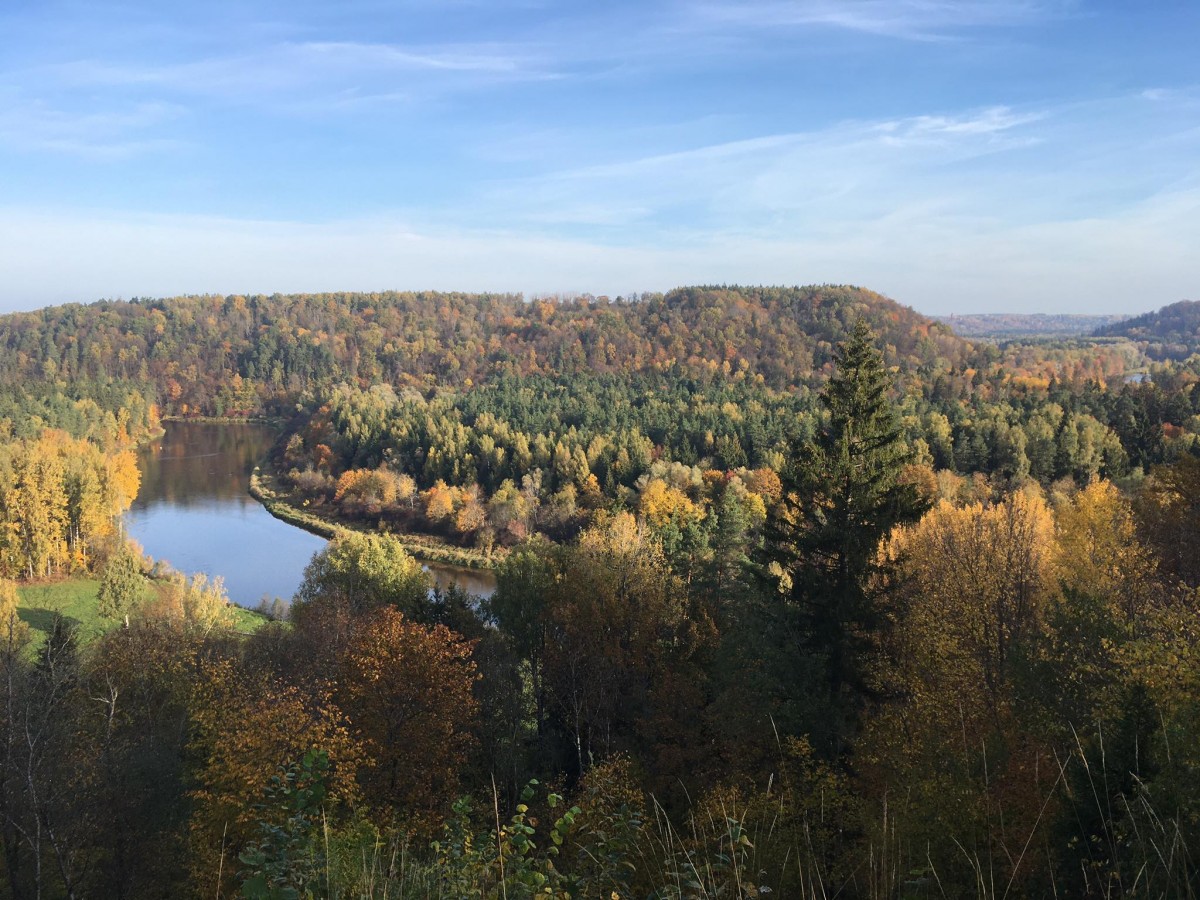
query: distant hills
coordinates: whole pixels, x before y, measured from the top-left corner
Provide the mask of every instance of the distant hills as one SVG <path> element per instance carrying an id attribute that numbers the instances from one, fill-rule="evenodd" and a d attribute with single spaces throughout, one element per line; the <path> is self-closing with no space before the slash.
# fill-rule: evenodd
<path id="1" fill-rule="evenodd" d="M 674 371 L 694 377 L 723 373 L 761 376 L 769 386 L 785 387 L 823 379 L 832 370 L 834 348 L 861 316 L 875 329 L 888 364 L 907 374 L 964 367 L 974 347 L 946 327 L 878 293 L 852 286 L 821 285 L 805 287 L 696 286 L 631 298 L 590 297 L 528 301 L 517 295 L 420 292 L 342 293 L 257 296 L 198 296 L 75 304 L 0 317 L 0 385 L 48 379 L 91 383 L 114 377 L 155 384 L 166 413 L 208 414 L 255 408 L 268 397 L 293 397 L 320 384 L 384 382 L 421 389 L 466 386 L 509 375 Z"/>
<path id="2" fill-rule="evenodd" d="M 966 338 L 1000 339 L 1011 338 L 1058 337 L 1089 335 L 1102 329 L 1114 326 L 1127 319 L 1124 315 L 998 313 L 939 316 L 932 317 L 949 327 L 957 334 Z"/>
<path id="3" fill-rule="evenodd" d="M 1146 354 L 1156 359 L 1184 359 L 1200 350 L 1200 301 L 1184 300 L 1164 307 L 1156 311 L 1100 327 L 1095 332 L 1096 336 L 1121 337 L 1147 344 Z"/>

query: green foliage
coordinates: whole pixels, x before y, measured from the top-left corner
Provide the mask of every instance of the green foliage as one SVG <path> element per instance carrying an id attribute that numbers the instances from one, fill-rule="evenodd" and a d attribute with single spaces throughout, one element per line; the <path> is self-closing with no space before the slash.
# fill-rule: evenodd
<path id="1" fill-rule="evenodd" d="M 221 415 L 259 411 L 277 392 L 292 394 L 341 381 L 463 385 L 503 374 L 651 371 L 675 359 L 690 373 L 706 373 L 727 364 L 731 371 L 750 369 L 777 386 L 804 380 L 829 363 L 832 344 L 845 336 L 845 321 L 865 315 L 887 339 L 889 364 L 928 365 L 942 355 L 961 360 L 968 348 L 947 330 L 884 297 L 859 288 L 826 285 L 801 288 L 689 287 L 668 293 L 616 300 L 588 297 L 531 303 L 516 295 L 408 293 L 177 297 L 169 300 L 105 301 L 85 307 L 76 304 L 0 318 L 0 384 L 53 378 L 80 385 L 114 378 L 153 382 L 167 413 Z M 79 335 L 88 336 L 81 353 Z"/>
<path id="2" fill-rule="evenodd" d="M 112 556 L 102 571 L 97 598 L 97 609 L 100 615 L 107 619 L 128 621 L 129 617 L 146 598 L 148 585 L 141 571 L 141 563 L 137 555 L 127 548 L 123 549 Z"/>
<path id="3" fill-rule="evenodd" d="M 387 535 L 366 534 L 344 531 L 315 555 L 307 568 L 293 608 L 293 614 L 302 616 L 306 607 L 315 604 L 324 604 L 358 614 L 391 605 L 412 618 L 425 621 L 429 585 L 428 576 L 397 540 Z"/>
<path id="4" fill-rule="evenodd" d="M 326 867 L 318 830 L 324 817 L 323 807 L 328 790 L 329 757 L 323 751 L 311 750 L 298 761 L 282 768 L 280 774 L 273 776 L 265 791 L 265 801 L 257 807 L 264 816 L 259 822 L 260 839 L 245 848 L 238 858 L 243 865 L 241 895 L 248 900 L 311 900 L 329 896 L 321 877 Z"/>
<path id="5" fill-rule="evenodd" d="M 34 439 L 46 429 L 60 429 L 77 438 L 83 438 L 109 450 L 128 443 L 144 441 L 161 430 L 153 385 L 142 382 L 119 380 L 109 378 L 48 382 L 41 378 L 10 380 L 0 375 L 0 438 Z"/>
<path id="6" fill-rule="evenodd" d="M 538 819 L 529 810 L 539 785 L 536 778 L 524 786 L 514 813 L 507 823 L 500 824 L 497 811 L 497 828 L 489 835 L 474 835 L 472 831 L 470 803 L 463 798 L 455 803 L 453 815 L 444 826 L 442 838 L 432 845 L 438 870 L 439 887 L 445 896 L 462 896 L 528 898 L 569 898 L 575 896 L 576 882 L 560 871 L 555 862 L 571 834 L 581 810 L 578 806 L 564 807 L 562 796 L 549 791 L 544 798 L 547 810 L 556 817 L 544 834 L 549 844 L 539 847 Z"/>
<path id="7" fill-rule="evenodd" d="M 1144 535 L 1157 551 L 1164 567 L 1192 589 L 1200 589 L 1200 518 L 1200 456 L 1186 456 L 1173 464 L 1156 467 L 1139 497 L 1137 506 Z"/>
<path id="8" fill-rule="evenodd" d="M 801 651 L 825 658 L 826 686 L 833 707 L 848 715 L 860 698 L 874 691 L 869 676 L 890 619 L 879 586 L 885 573 L 877 549 L 891 528 L 917 520 L 928 505 L 900 476 L 912 453 L 903 442 L 889 392 L 890 380 L 866 323 L 860 319 L 850 340 L 838 348 L 837 372 L 820 395 L 829 412 L 829 423 L 813 443 L 797 448 L 784 479 L 784 497 L 768 526 L 765 558 L 768 574 L 778 578 L 781 597 L 795 611 Z M 845 738 L 845 725 L 834 722 L 833 746 Z"/>
<path id="9" fill-rule="evenodd" d="M 735 817 L 727 816 L 715 834 L 715 845 L 705 848 L 681 847 L 669 855 L 662 876 L 664 880 L 659 896 L 681 900 L 699 900 L 710 897 L 737 897 L 756 896 L 759 892 L 753 876 L 747 869 L 754 846 L 742 822 Z"/>
<path id="10" fill-rule="evenodd" d="M 17 896 L 172 896 L 240 880 L 243 897 L 814 897 L 1195 895 L 1200 843 L 1200 626 L 1196 611 L 1195 448 L 1200 441 L 1200 360 L 1154 365 L 1145 383 L 1122 383 L 1150 355 L 1179 356 L 1154 336 L 969 345 L 909 310 L 858 288 L 684 288 L 659 297 L 524 302 L 520 297 L 447 294 L 350 294 L 110 302 L 0 318 L 0 567 L 24 577 L 85 570 L 111 555 L 110 512 L 131 496 L 137 474 L 116 466 L 120 453 L 155 430 L 158 402 L 176 416 L 274 414 L 287 419 L 274 478 L 255 478 L 253 491 L 287 520 L 336 538 L 309 566 L 293 620 L 247 642 L 218 624 L 229 610 L 211 583 L 156 584 L 144 617 L 88 643 L 129 609 L 141 574 L 119 553 L 97 582 L 21 584 L 19 614 L 46 638 L 0 657 L 0 889 Z M 408 550 L 427 539 L 429 551 L 499 566 L 497 593 L 483 605 L 457 590 L 435 592 Z M 430 530 L 402 539 L 341 531 L 345 520 L 367 529 Z M 750 558 L 771 578 L 746 577 Z M 915 525 L 930 500 L 946 501 Z"/>

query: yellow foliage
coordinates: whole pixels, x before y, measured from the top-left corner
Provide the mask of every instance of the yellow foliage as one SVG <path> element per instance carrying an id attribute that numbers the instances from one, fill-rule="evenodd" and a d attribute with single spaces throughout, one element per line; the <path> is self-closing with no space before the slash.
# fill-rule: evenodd
<path id="1" fill-rule="evenodd" d="M 198 573 L 189 579 L 179 574 L 160 590 L 159 599 L 148 607 L 147 614 L 149 618 L 164 622 L 177 629 L 205 634 L 215 629 L 231 628 L 236 620 L 224 588 L 223 579 L 219 577 L 209 578 L 205 573 Z"/>
<path id="2" fill-rule="evenodd" d="M 468 496 L 459 508 L 455 516 L 455 527 L 458 532 L 466 534 L 479 530 L 487 523 L 487 511 L 476 495 Z"/>
<path id="3" fill-rule="evenodd" d="M 756 493 L 749 492 L 745 495 L 744 506 L 748 518 L 752 527 L 759 528 L 765 523 L 767 516 L 767 509 L 763 497 Z"/>
<path id="4" fill-rule="evenodd" d="M 45 430 L 37 440 L 16 441 L 4 447 L 0 457 L 0 574 L 46 577 L 88 564 L 93 544 L 113 534 L 115 519 L 128 509 L 137 491 L 139 476 L 134 455 L 129 451 L 107 454 L 89 440 L 73 438 L 63 431 Z"/>
<path id="5" fill-rule="evenodd" d="M 765 467 L 747 472 L 744 480 L 748 489 L 762 498 L 765 505 L 770 506 L 779 500 L 782 494 L 782 485 L 781 480 L 774 469 Z"/>
<path id="6" fill-rule="evenodd" d="M 453 515 L 455 510 L 458 491 L 440 479 L 431 488 L 422 494 L 425 507 L 425 515 L 431 521 L 441 521 Z"/>
<path id="7" fill-rule="evenodd" d="M 1044 628 L 1045 614 L 1059 591 L 1054 523 L 1046 502 L 1037 491 L 1020 491 L 993 503 L 975 502 L 959 507 L 943 500 L 916 524 L 895 531 L 883 549 L 899 563 L 901 574 L 894 589 L 902 593 L 906 614 L 895 632 L 888 686 L 903 700 L 883 706 L 867 723 L 856 755 L 866 792 L 877 797 L 896 788 L 898 815 L 911 814 L 917 841 L 971 833 L 999 807 L 1014 833 L 1031 834 L 1057 771 L 1047 760 L 1038 734 L 1023 730 L 1013 707 L 1012 679 L 1017 652 Z M 986 783 L 976 776 L 981 760 L 991 760 Z"/>
<path id="8" fill-rule="evenodd" d="M 1062 498 L 1056 505 L 1057 540 L 1062 580 L 1065 587 L 1110 603 L 1132 621 L 1144 605 L 1150 590 L 1149 581 L 1154 569 L 1153 555 L 1138 541 L 1132 508 L 1109 481 L 1097 480 L 1070 498 Z"/>
<path id="9" fill-rule="evenodd" d="M 473 645 L 442 625 L 429 627 L 410 621 L 394 608 L 383 607 L 362 621 L 339 663 L 338 698 L 349 715 L 356 733 L 373 760 L 372 770 L 363 774 L 367 801 L 374 809 L 405 814 L 406 828 L 423 823 L 432 828 L 458 790 L 459 772 L 474 744 L 478 704 L 472 690 L 479 677 L 472 656 Z"/>
<path id="10" fill-rule="evenodd" d="M 135 454 L 129 450 L 124 450 L 109 458 L 107 469 L 108 480 L 111 490 L 111 504 L 119 515 L 128 509 L 137 495 L 140 487 L 140 473 L 138 469 Z"/>
<path id="11" fill-rule="evenodd" d="M 0 652 L 11 652 L 24 644 L 28 637 L 28 626 L 18 618 L 18 611 L 19 599 L 16 586 L 13 582 L 0 578 Z"/>
<path id="12" fill-rule="evenodd" d="M 381 506 L 391 506 L 398 500 L 401 484 L 396 474 L 386 469 L 381 468 L 376 470 L 362 469 L 346 470 L 337 481 L 334 498 L 335 502 L 351 501 L 368 505 Z M 412 489 L 411 478 L 408 478 L 409 484 L 405 486 L 410 494 Z"/>
<path id="13" fill-rule="evenodd" d="M 194 736 L 190 749 L 198 760 L 197 786 L 191 793 L 194 806 L 190 824 L 193 873 L 205 896 L 217 895 L 221 887 L 216 882 L 221 856 L 226 860 L 225 873 L 246 843 L 257 836 L 256 823 L 265 813 L 256 808 L 272 775 L 313 748 L 327 752 L 331 764 L 328 803 L 356 803 L 358 796 L 356 778 L 365 756 L 350 734 L 345 719 L 328 694 L 277 683 L 264 684 L 242 677 L 227 660 L 208 664 L 197 687 L 193 718 Z"/>
<path id="14" fill-rule="evenodd" d="M 655 526 L 661 526 L 673 520 L 684 522 L 698 520 L 704 517 L 702 509 L 681 491 L 656 478 L 650 480 L 642 491 L 638 509 L 646 521 Z"/>
<path id="15" fill-rule="evenodd" d="M 1045 603 L 1056 589 L 1056 545 L 1053 519 L 1045 500 L 1036 492 L 1026 489 L 994 504 L 975 503 L 958 508 L 943 500 L 916 524 L 896 530 L 883 550 L 901 563 L 911 594 L 909 618 L 902 630 L 913 670 L 910 675 L 958 702 L 983 686 L 992 705 L 1003 698 L 1009 656 L 1014 646 L 1040 626 Z"/>

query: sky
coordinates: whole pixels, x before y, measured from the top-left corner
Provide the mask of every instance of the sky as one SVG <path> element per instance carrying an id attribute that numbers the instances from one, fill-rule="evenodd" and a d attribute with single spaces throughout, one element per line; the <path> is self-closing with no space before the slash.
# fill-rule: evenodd
<path id="1" fill-rule="evenodd" d="M 1045 0 L 389 0 L 209 0 L 205 3 L 7 0 L 0 8 L 0 311 L 117 297 L 385 289 L 624 295 L 690 284 L 857 284 L 931 314 L 994 312 L 1141 312 L 1200 293 L 1200 2 Z"/>

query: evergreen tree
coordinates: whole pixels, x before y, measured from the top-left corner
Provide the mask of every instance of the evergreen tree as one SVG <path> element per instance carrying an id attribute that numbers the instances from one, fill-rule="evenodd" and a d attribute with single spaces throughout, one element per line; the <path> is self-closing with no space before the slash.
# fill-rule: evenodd
<path id="1" fill-rule="evenodd" d="M 711 533 L 708 542 L 712 552 L 708 567 L 708 587 L 720 601 L 725 602 L 741 591 L 743 584 L 743 573 L 748 561 L 747 553 L 751 524 L 745 509 L 733 490 L 727 487 L 723 492 L 712 515 L 709 516 Z"/>
<path id="2" fill-rule="evenodd" d="M 130 613 L 134 611 L 145 597 L 146 583 L 141 571 L 140 563 L 135 554 L 126 549 L 114 555 L 104 568 L 98 593 L 98 611 L 104 618 L 121 619 L 128 625 Z"/>
<path id="3" fill-rule="evenodd" d="M 890 617 L 880 584 L 883 564 L 876 555 L 881 540 L 895 525 L 916 521 L 927 507 L 912 485 L 901 482 L 901 471 L 911 458 L 888 395 L 890 380 L 868 324 L 859 319 L 850 338 L 836 349 L 836 370 L 820 396 L 830 415 L 826 426 L 813 441 L 796 448 L 785 475 L 783 495 L 767 523 L 764 568 L 789 613 L 799 650 L 823 671 L 831 714 L 828 750 L 839 751 L 860 702 L 874 693 L 870 672 Z"/>
<path id="4" fill-rule="evenodd" d="M 1070 412 L 1064 408 L 1055 436 L 1055 447 L 1054 474 L 1055 478 L 1063 478 L 1072 477 L 1074 470 L 1074 463 L 1078 450 L 1078 438 L 1073 425 Z"/>

